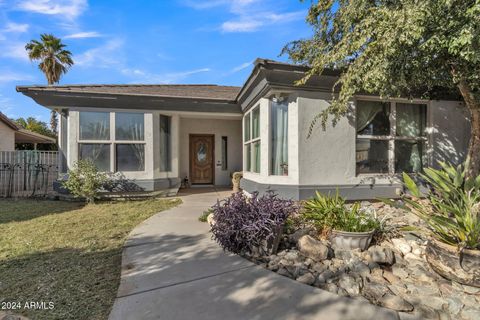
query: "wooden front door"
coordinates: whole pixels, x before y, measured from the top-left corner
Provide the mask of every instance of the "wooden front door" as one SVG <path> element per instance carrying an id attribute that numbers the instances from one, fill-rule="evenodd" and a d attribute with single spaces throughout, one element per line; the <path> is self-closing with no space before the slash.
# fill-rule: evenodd
<path id="1" fill-rule="evenodd" d="M 214 135 L 196 135 L 190 134 L 190 175 L 192 184 L 214 184 Z"/>

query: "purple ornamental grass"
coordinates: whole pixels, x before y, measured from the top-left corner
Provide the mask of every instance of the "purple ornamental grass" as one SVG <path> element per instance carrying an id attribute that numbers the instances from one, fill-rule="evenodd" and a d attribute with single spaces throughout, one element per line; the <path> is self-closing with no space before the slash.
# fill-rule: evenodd
<path id="1" fill-rule="evenodd" d="M 264 243 L 274 239 L 277 230 L 282 227 L 290 214 L 294 213 L 297 209 L 294 201 L 281 199 L 272 191 L 267 191 L 263 196 L 259 197 L 257 192 L 250 198 L 240 192 L 236 193 L 213 206 L 213 215 L 216 223 L 212 226 L 213 238 L 226 250 L 236 253 L 242 253 L 251 252 L 253 247 L 260 247 Z"/>

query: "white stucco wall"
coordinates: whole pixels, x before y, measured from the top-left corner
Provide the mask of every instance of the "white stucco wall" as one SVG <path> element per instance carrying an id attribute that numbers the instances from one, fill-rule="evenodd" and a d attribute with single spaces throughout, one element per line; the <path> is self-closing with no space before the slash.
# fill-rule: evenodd
<path id="1" fill-rule="evenodd" d="M 0 121 L 0 151 L 14 151 L 15 149 L 15 131 L 4 123 Z"/>
<path id="2" fill-rule="evenodd" d="M 242 170 L 242 140 L 241 136 L 242 132 L 240 116 L 237 120 L 225 119 L 211 119 L 203 117 L 195 117 L 187 114 L 180 117 L 179 153 L 180 157 L 179 166 L 179 172 L 182 179 L 187 176 L 190 177 L 189 168 L 189 134 L 215 134 L 215 148 L 214 163 L 215 165 L 215 185 L 227 186 L 231 184 L 231 173 Z M 227 136 L 228 142 L 227 150 L 228 152 L 227 159 L 228 161 L 227 170 L 222 170 L 221 163 L 221 142 L 222 136 Z M 215 115 L 210 116 L 215 118 Z"/>

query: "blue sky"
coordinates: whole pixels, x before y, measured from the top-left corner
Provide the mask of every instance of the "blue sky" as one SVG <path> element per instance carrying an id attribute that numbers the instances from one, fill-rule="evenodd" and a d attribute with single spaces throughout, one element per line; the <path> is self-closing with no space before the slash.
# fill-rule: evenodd
<path id="1" fill-rule="evenodd" d="M 43 121 L 48 121 L 50 112 L 14 90 L 16 85 L 45 84 L 46 80 L 35 64 L 29 61 L 24 49 L 25 44 L 32 39 L 37 39 L 41 33 L 51 33 L 63 39 L 72 53 L 75 64 L 61 80 L 61 84 L 124 83 L 208 83 L 228 85 L 242 85 L 251 70 L 254 59 L 258 57 L 283 60 L 287 57 L 278 57 L 283 46 L 290 41 L 309 36 L 311 32 L 304 21 L 309 3 L 295 0 L 134 0 L 99 1 L 89 0 L 0 0 L 0 111 L 13 118 L 33 116 Z"/>

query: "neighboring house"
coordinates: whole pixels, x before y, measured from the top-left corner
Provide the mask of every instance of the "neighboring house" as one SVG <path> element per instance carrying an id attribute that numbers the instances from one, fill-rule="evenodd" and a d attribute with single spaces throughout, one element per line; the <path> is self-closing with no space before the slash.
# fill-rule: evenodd
<path id="1" fill-rule="evenodd" d="M 53 144 L 57 141 L 53 138 L 36 133 L 25 129 L 20 126 L 11 120 L 0 111 L 0 151 L 15 151 L 15 144 L 20 143 L 31 144 L 33 149 L 36 149 L 37 144 Z"/>
<path id="2" fill-rule="evenodd" d="M 257 59 L 253 70 L 243 87 L 233 87 L 210 85 L 82 85 L 60 86 L 20 86 L 16 90 L 34 99 L 37 103 L 61 113 L 60 130 L 60 148 L 70 168 L 78 158 L 91 158 L 101 170 L 120 172 L 146 190 L 177 189 L 186 176 L 193 185 L 229 185 L 231 172 L 244 170 L 241 186 L 249 192 L 273 189 L 285 198 L 302 199 L 311 197 L 315 191 L 333 192 L 337 189 L 350 199 L 366 199 L 378 197 L 394 197 L 401 188 L 399 172 L 414 172 L 442 160 L 457 163 L 463 161 L 469 138 L 469 122 L 466 110 L 461 102 L 450 99 L 432 101 L 399 99 L 384 101 L 375 96 L 359 95 L 352 101 L 349 115 L 340 120 L 334 128 L 329 124 L 324 132 L 319 124 L 314 129 L 311 138 L 307 137 L 313 117 L 329 106 L 333 85 L 339 75 L 332 71 L 312 78 L 304 85 L 295 87 L 294 82 L 302 78 L 307 68 L 268 60 Z"/>

